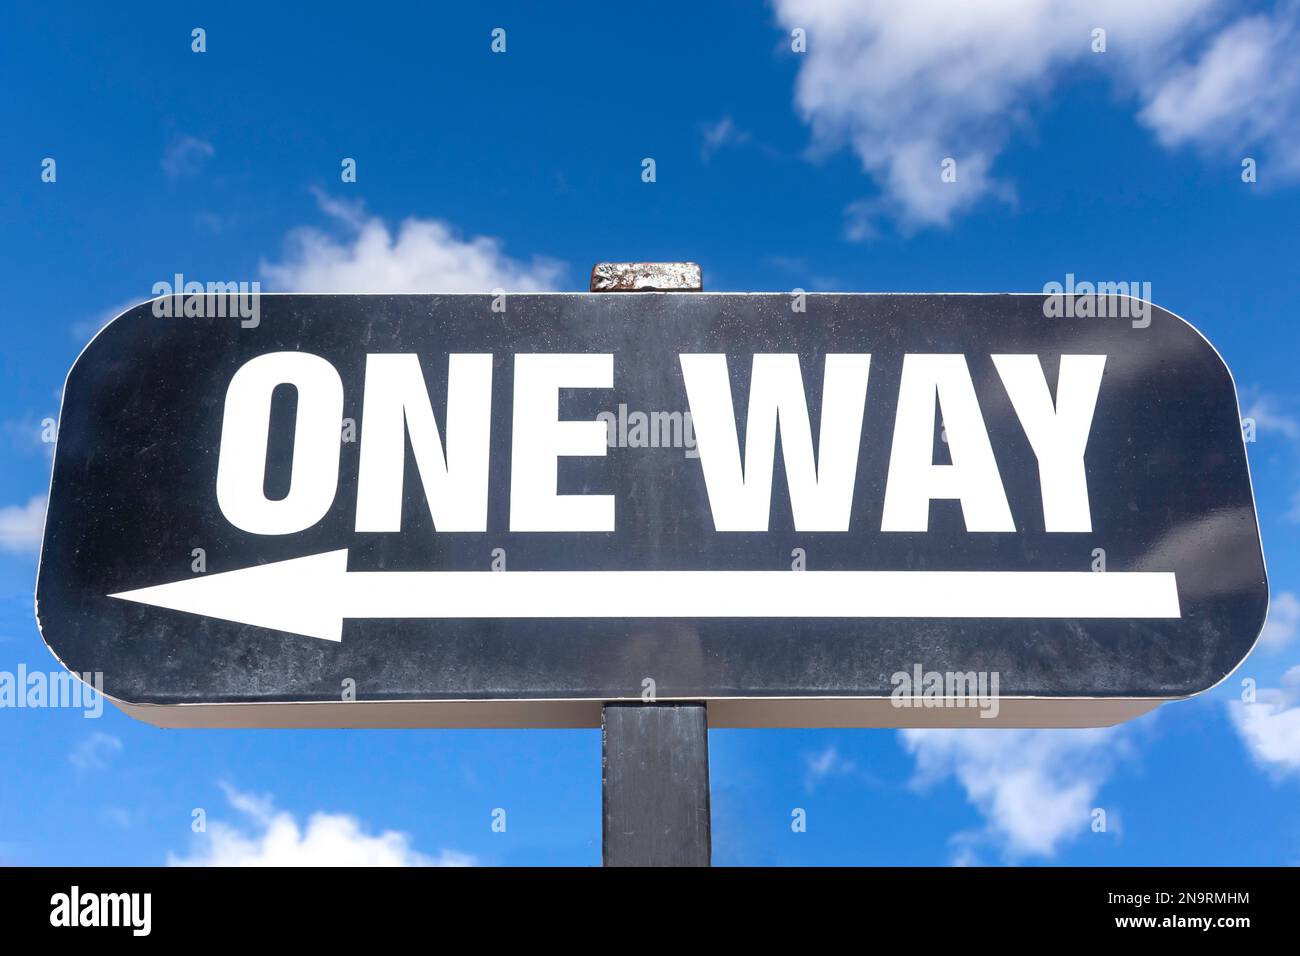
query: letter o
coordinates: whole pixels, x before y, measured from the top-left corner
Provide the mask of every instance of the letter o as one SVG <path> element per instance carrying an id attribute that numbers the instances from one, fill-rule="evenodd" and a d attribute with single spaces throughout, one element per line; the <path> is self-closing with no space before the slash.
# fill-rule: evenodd
<path id="1" fill-rule="evenodd" d="M 302 531 L 318 522 L 330 509 L 336 493 L 340 452 L 340 424 L 343 413 L 343 386 L 335 368 L 322 357 L 302 352 L 280 352 L 263 354 L 244 364 L 232 377 L 226 395 L 217 472 L 216 494 L 220 509 L 230 523 L 247 532 L 265 535 L 281 535 Z M 290 487 L 284 499 L 267 499 L 264 489 L 272 394 L 279 385 L 291 385 L 298 391 Z"/>

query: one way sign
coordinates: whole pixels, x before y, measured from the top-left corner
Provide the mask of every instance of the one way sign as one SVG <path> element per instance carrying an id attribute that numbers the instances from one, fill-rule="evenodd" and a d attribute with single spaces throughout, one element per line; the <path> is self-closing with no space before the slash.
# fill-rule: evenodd
<path id="1" fill-rule="evenodd" d="M 37 594 L 38 620 L 51 651 L 76 674 L 101 673 L 105 692 L 130 714 L 160 725 L 381 726 L 597 726 L 605 701 L 708 700 L 712 726 L 1089 725 L 1112 723 L 1221 682 L 1251 650 L 1266 617 L 1267 587 L 1235 389 L 1221 357 L 1188 322 L 1151 305 L 1145 325 L 1094 307 L 1055 308 L 1051 296 L 641 293 L 612 295 L 262 295 L 257 323 L 240 322 L 237 311 L 136 306 L 105 327 L 75 363 L 65 388 Z"/>

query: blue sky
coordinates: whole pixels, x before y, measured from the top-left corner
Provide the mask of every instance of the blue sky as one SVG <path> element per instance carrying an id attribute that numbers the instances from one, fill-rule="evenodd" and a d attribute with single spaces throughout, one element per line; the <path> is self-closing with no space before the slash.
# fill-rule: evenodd
<path id="1" fill-rule="evenodd" d="M 1221 688 L 1110 732 L 713 731 L 711 741 L 716 863 L 1296 864 L 1300 852 L 1300 398 L 1294 237 L 1300 206 L 1300 13 L 1291 2 L 1021 0 L 1000 5 L 777 2 L 773 4 L 663 5 L 622 9 L 597 4 L 369 5 L 163 4 L 6 6 L 1 14 L 0 271 L 6 296 L 0 378 L 0 672 L 55 667 L 32 622 L 31 595 L 51 449 L 41 438 L 70 364 L 98 325 L 178 272 L 199 280 L 261 280 L 265 289 L 380 291 L 583 289 L 593 261 L 696 259 L 711 290 L 1034 291 L 1063 278 L 1150 282 L 1153 300 L 1197 325 L 1229 362 L 1258 435 L 1249 451 L 1274 602 L 1265 641 Z M 0 710 L 0 741 L 9 769 L 0 782 L 0 862 L 22 864 L 345 860 L 406 863 L 597 864 L 601 851 L 598 731 L 159 731 L 109 710 L 93 721 L 72 710 Z M 939 182 L 943 159 L 956 160 L 957 183 Z M 1242 678 L 1256 681 L 1257 703 L 1240 701 Z M 807 810 L 807 833 L 791 831 L 792 809 Z M 343 158 L 356 159 L 357 182 L 340 181 Z M 491 52 L 493 28 L 506 30 L 506 52 Z M 206 29 L 206 52 L 192 51 L 193 28 Z M 1095 808 L 1106 810 L 1106 832 L 1092 832 Z M 506 832 L 491 829 L 495 808 L 506 810 Z M 44 159 L 55 159 L 55 182 L 41 181 Z M 643 159 L 655 159 L 655 182 L 642 181 Z M 205 811 L 207 832 L 191 831 L 196 808 Z"/>

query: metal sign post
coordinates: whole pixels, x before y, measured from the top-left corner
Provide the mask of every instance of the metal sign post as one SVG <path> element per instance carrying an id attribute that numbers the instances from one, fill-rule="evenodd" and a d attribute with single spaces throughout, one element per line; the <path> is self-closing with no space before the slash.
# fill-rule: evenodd
<path id="1" fill-rule="evenodd" d="M 602 742 L 603 863 L 607 866 L 709 866 L 711 856 L 710 809 L 706 704 L 700 703 L 610 703 L 603 707 Z"/>
<path id="2" fill-rule="evenodd" d="M 602 707 L 602 831 L 603 861 L 605 866 L 709 866 L 711 858 L 710 803 L 708 769 L 707 705 L 703 703 L 616 703 Z M 592 268 L 590 292 L 703 291 L 700 267 L 693 263 L 600 263 Z"/>

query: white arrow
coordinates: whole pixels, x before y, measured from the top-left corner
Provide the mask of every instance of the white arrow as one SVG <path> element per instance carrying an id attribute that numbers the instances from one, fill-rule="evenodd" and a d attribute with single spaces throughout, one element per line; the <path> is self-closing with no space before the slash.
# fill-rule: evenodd
<path id="1" fill-rule="evenodd" d="M 332 641 L 342 640 L 342 619 L 453 618 L 1037 618 L 1045 619 L 1178 618 L 1181 612 L 1173 572 L 906 571 L 347 571 L 347 550 L 339 550 L 112 594 L 115 598 Z"/>

